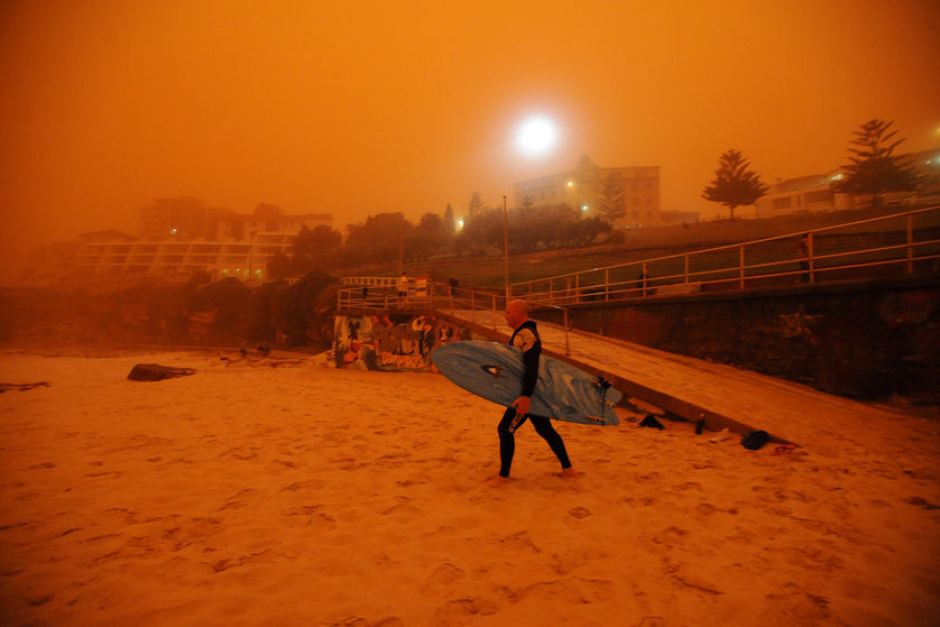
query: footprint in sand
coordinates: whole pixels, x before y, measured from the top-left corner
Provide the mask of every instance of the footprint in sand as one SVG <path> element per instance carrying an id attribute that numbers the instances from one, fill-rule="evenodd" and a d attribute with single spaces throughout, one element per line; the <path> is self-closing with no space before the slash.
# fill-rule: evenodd
<path id="1" fill-rule="evenodd" d="M 670 526 L 661 532 L 656 539 L 667 544 L 675 544 L 684 542 L 689 533 L 687 530 L 674 526 Z"/>
<path id="2" fill-rule="evenodd" d="M 534 543 L 528 531 L 523 530 L 519 532 L 495 539 L 495 543 L 511 549 L 536 553 L 540 553 L 541 549 Z"/>
<path id="3" fill-rule="evenodd" d="M 767 594 L 765 598 L 768 606 L 764 616 L 778 623 L 781 617 L 789 618 L 794 624 L 807 621 L 827 619 L 830 615 L 828 598 L 804 591 L 795 583 L 789 582 L 778 592 Z"/>
<path id="4" fill-rule="evenodd" d="M 579 506 L 569 510 L 568 513 L 571 516 L 578 519 L 582 519 L 591 516 L 591 511 L 584 507 Z"/>
<path id="5" fill-rule="evenodd" d="M 450 562 L 444 562 L 436 567 L 426 580 L 423 588 L 427 590 L 443 586 L 449 586 L 468 577 L 465 571 Z"/>
<path id="6" fill-rule="evenodd" d="M 397 617 L 386 617 L 373 622 L 361 617 L 355 616 L 349 616 L 326 623 L 330 627 L 400 627 L 404 625 L 403 621 Z"/>
<path id="7" fill-rule="evenodd" d="M 318 490 L 324 487 L 325 483 L 324 481 L 316 479 L 312 479 L 299 482 L 294 482 L 282 488 L 282 491 L 288 491 L 293 492 L 311 490 Z"/>
<path id="8" fill-rule="evenodd" d="M 606 559 L 609 553 L 596 549 L 589 549 L 589 550 L 578 552 L 567 552 L 556 554 L 551 554 L 548 562 L 550 569 L 557 575 L 562 576 L 567 575 L 576 569 L 598 559 Z"/>
<path id="9" fill-rule="evenodd" d="M 399 502 L 392 506 L 379 512 L 384 516 L 395 515 L 415 516 L 422 513 L 422 510 L 410 504 L 410 499 L 407 497 L 400 496 L 396 497 Z"/>
<path id="10" fill-rule="evenodd" d="M 439 606 L 435 612 L 435 618 L 434 623 L 439 625 L 462 624 L 476 616 L 488 616 L 494 614 L 500 609 L 495 600 L 464 597 L 449 600 L 443 605 Z"/>
<path id="11" fill-rule="evenodd" d="M 247 565 L 257 564 L 266 561 L 262 558 L 269 552 L 266 550 L 245 555 L 234 558 L 226 558 L 219 560 L 211 565 L 213 572 L 218 573 L 231 569 Z"/>
<path id="12" fill-rule="evenodd" d="M 644 496 L 639 497 L 627 496 L 618 500 L 618 503 L 627 505 L 633 507 L 647 507 L 656 503 L 656 497 Z"/>
<path id="13" fill-rule="evenodd" d="M 524 587 L 517 591 L 518 598 L 532 598 L 540 600 L 556 602 L 560 600 L 573 605 L 591 604 L 592 600 L 577 580 L 566 579 L 564 580 L 552 580 L 535 583 Z"/>
<path id="14" fill-rule="evenodd" d="M 243 489 L 228 498 L 218 511 L 233 510 L 241 509 L 248 506 L 242 501 L 257 494 L 259 491 L 255 489 Z"/>

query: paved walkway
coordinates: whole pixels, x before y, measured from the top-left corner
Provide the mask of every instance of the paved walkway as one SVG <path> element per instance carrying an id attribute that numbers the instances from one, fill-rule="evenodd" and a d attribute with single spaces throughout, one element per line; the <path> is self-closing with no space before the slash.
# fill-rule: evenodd
<path id="1" fill-rule="evenodd" d="M 564 328 L 541 321 L 539 325 L 545 353 L 605 376 L 627 395 L 658 406 L 689 420 L 704 417 L 709 430 L 728 428 L 739 433 L 762 428 L 781 441 L 788 441 L 823 454 L 836 454 L 848 447 L 883 454 L 937 455 L 940 450 L 940 423 L 827 394 L 806 386 L 725 365 L 674 354 L 623 341 L 577 331 L 568 332 L 569 351 L 567 356 Z M 500 312 L 444 310 L 441 315 L 466 324 L 479 333 L 496 340 L 507 339 L 510 332 Z"/>

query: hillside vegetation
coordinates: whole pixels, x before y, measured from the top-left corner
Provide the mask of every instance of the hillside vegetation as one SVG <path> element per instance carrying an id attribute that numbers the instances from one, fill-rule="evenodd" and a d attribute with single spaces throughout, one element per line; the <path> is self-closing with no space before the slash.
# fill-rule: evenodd
<path id="1" fill-rule="evenodd" d="M 703 222 L 628 230 L 623 244 L 599 244 L 583 247 L 512 255 L 510 261 L 510 281 L 516 282 L 691 251 L 825 227 L 890 214 L 897 210 L 869 209 L 821 213 L 804 213 L 766 219 Z M 404 269 L 412 276 L 423 274 L 436 281 L 445 281 L 453 276 L 464 286 L 501 289 L 503 282 L 503 257 L 494 251 L 493 255 L 432 258 L 425 262 L 406 263 Z M 393 276 L 401 272 L 397 263 L 361 267 L 341 272 L 345 275 Z M 901 229 L 900 220 L 880 222 L 862 228 L 872 231 Z"/>

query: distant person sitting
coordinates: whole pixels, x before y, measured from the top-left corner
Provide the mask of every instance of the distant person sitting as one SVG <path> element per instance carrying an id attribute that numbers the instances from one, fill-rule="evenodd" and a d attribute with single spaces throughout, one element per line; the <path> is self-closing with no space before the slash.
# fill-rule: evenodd
<path id="1" fill-rule="evenodd" d="M 802 271 L 800 275 L 800 283 L 810 283 L 810 265 L 809 260 L 810 256 L 809 233 L 804 233 L 801 237 L 798 247 L 799 255 L 800 259 L 799 264 Z"/>
<path id="2" fill-rule="evenodd" d="M 397 281 L 397 293 L 400 305 L 407 298 L 408 294 L 409 281 L 407 273 L 403 271 Z"/>

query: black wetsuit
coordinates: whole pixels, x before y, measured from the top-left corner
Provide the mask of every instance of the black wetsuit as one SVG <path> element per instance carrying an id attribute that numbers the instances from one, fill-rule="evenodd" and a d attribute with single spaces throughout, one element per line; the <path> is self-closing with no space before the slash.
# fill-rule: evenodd
<path id="1" fill-rule="evenodd" d="M 537 381 L 541 349 L 541 341 L 534 321 L 528 320 L 516 328 L 508 344 L 515 346 L 514 342 L 519 335 L 526 330 L 534 337 L 534 343 L 524 348 L 523 357 L 525 368 L 520 395 L 531 397 Z M 571 467 L 564 443 L 560 435 L 552 426 L 550 418 L 527 413 L 515 427 L 519 429 L 526 420 L 530 420 L 536 431 L 549 445 L 564 469 Z M 515 408 L 509 407 L 504 414 L 498 428 L 501 461 L 500 476 L 508 478 L 514 453 L 514 430 L 512 424 L 515 414 Z"/>

